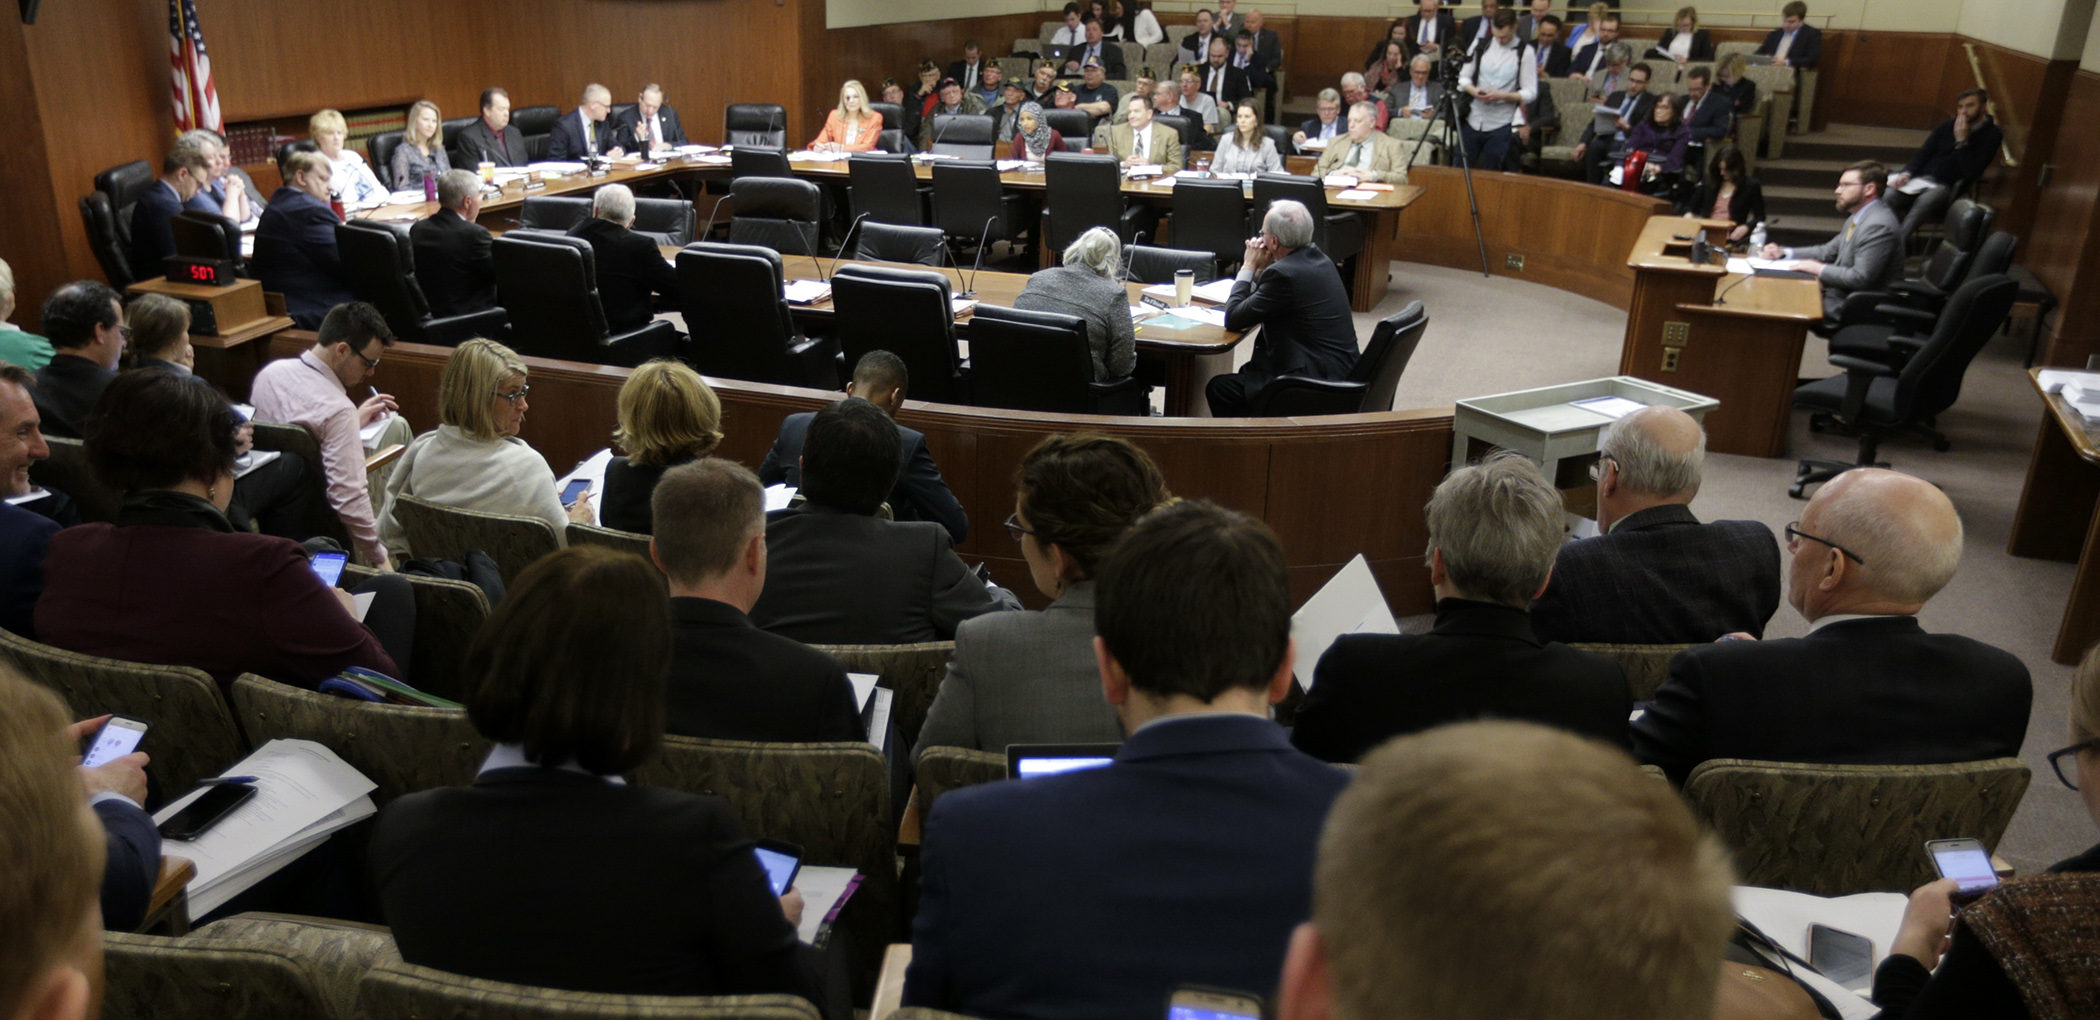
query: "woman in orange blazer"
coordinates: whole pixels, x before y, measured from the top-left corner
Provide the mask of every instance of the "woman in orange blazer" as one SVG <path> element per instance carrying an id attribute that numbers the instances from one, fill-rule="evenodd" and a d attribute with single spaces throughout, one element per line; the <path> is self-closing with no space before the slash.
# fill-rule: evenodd
<path id="1" fill-rule="evenodd" d="M 874 150 L 884 127 L 881 114 L 870 109 L 864 87 L 858 80 L 849 80 L 842 86 L 838 108 L 828 114 L 824 128 L 808 148 L 818 151 L 870 152 Z"/>

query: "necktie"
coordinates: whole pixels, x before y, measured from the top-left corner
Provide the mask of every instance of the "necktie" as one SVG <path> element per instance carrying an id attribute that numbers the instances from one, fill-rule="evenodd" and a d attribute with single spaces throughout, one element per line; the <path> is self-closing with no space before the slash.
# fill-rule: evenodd
<path id="1" fill-rule="evenodd" d="M 1210 86 L 1209 91 L 1215 95 L 1222 93 L 1222 68 L 1212 70 Z"/>
<path id="2" fill-rule="evenodd" d="M 1683 119 L 1688 124 L 1694 117 L 1699 100 L 1694 98 L 1687 105 L 1685 109 Z"/>
<path id="3" fill-rule="evenodd" d="M 1843 244 L 1849 244 L 1853 231 L 1854 223 L 1848 219 L 1843 237 Z"/>
<path id="4" fill-rule="evenodd" d="M 1134 136 L 1135 141 L 1134 152 L 1140 163 L 1144 162 L 1147 154 L 1147 143 L 1149 135 L 1149 130 L 1135 131 Z"/>
<path id="5" fill-rule="evenodd" d="M 1352 143 L 1350 151 L 1344 165 L 1352 167 L 1357 166 L 1362 148 L 1362 143 Z"/>
<path id="6" fill-rule="evenodd" d="M 1423 18 L 1421 22 L 1421 29 L 1419 43 L 1424 44 L 1433 43 L 1434 37 L 1435 19 Z"/>
<path id="7" fill-rule="evenodd" d="M 595 140 L 594 123 L 587 116 L 584 120 L 584 129 L 587 151 L 594 154 L 598 151 Z"/>

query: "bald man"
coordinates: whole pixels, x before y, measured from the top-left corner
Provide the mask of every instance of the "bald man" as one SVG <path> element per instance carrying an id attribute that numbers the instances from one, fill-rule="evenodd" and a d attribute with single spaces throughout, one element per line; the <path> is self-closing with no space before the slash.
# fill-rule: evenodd
<path id="1" fill-rule="evenodd" d="M 1945 494 L 1922 480 L 1886 469 L 1848 470 L 1820 489 L 1788 531 L 1788 602 L 1811 624 L 1806 637 L 1765 641 L 1725 640 L 1678 653 L 1653 705 L 1632 726 L 1635 754 L 1680 783 L 1701 760 L 1725 758 L 1836 764 L 1925 764 L 1962 762 L 2018 755 L 2033 693 L 2027 668 L 2013 655 L 1968 637 L 1926 632 L 1915 617 L 1954 576 L 1964 538 L 1960 518 Z"/>
<path id="2" fill-rule="evenodd" d="M 1566 543 L 1558 553 L 1551 586 L 1531 606 L 1533 629 L 1542 641 L 1650 644 L 1699 644 L 1736 631 L 1760 637 L 1779 605 L 1781 572 L 1778 543 L 1770 527 L 1758 521 L 1726 520 L 1702 523 L 1688 507 L 1700 490 L 1706 439 L 1701 424 L 1679 409 L 1654 405 L 1612 422 L 1600 435 L 1597 471 L 1598 536 Z"/>

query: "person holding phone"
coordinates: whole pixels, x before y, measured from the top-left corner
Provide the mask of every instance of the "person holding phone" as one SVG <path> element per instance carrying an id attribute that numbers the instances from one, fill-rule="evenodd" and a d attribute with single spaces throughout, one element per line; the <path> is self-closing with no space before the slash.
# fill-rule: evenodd
<path id="1" fill-rule="evenodd" d="M 66 720 L 64 705 L 54 692 L 21 676 L 10 665 L 0 665 L 0 814 L 0 904 L 0 1016 L 44 1020 L 88 1020 L 96 1016 L 102 981 L 103 926 L 96 905 L 96 874 L 102 864 L 92 827 L 82 822 L 81 787 L 72 772 L 72 749 L 61 736 Z"/>
<path id="2" fill-rule="evenodd" d="M 1930 1020 L 1988 1017 L 1998 1020 L 2025 1020 L 2034 1014 L 2028 1003 L 2048 1001 L 2092 1004 L 2090 961 L 2100 952 L 2100 878 L 2100 844 L 2034 875 L 1994 888 L 1960 910 L 1962 881 L 1951 874 L 1914 891 L 1890 953 L 1875 973 L 1873 1000 L 1883 1009 L 1878 1020 Z M 2070 744 L 2047 755 L 2057 780 L 2077 793 L 2096 827 L 2100 827 L 2100 647 L 2087 652 L 2069 684 Z"/>
<path id="3" fill-rule="evenodd" d="M 78 747 L 83 739 L 89 742 L 75 769 L 105 836 L 106 859 L 101 886 L 103 927 L 114 932 L 135 929 L 145 917 L 160 870 L 162 840 L 150 815 L 144 810 L 149 788 L 144 770 L 150 755 L 136 750 L 146 733 L 146 724 L 133 719 L 105 715 L 76 722 L 68 730 L 69 746 Z"/>

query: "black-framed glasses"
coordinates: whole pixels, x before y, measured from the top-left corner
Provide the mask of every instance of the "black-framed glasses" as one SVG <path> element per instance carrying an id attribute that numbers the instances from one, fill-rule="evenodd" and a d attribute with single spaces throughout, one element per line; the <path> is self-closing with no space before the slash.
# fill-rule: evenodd
<path id="1" fill-rule="evenodd" d="M 1005 519 L 1004 526 L 1011 538 L 1017 543 L 1021 541 L 1024 536 L 1036 536 L 1037 532 L 1024 526 L 1019 521 L 1017 512 Z"/>
<path id="2" fill-rule="evenodd" d="M 1863 566 L 1865 563 L 1864 559 L 1855 553 L 1831 541 L 1801 531 L 1798 527 L 1799 521 L 1788 523 L 1785 528 L 1790 550 L 1796 546 L 1799 540 L 1805 539 L 1825 545 L 1840 552 L 1846 557 Z"/>
<path id="3" fill-rule="evenodd" d="M 377 369 L 381 363 L 381 359 L 371 358 L 367 358 L 360 354 L 355 355 L 364 363 L 368 371 L 373 371 Z"/>
<path id="4" fill-rule="evenodd" d="M 530 391 L 530 385 L 521 385 L 517 390 L 510 392 L 499 392 L 493 395 L 498 398 L 507 400 L 514 404 L 524 399 Z"/>
<path id="5" fill-rule="evenodd" d="M 2047 758 L 2060 782 L 2070 790 L 2077 791 L 2078 787 L 2075 781 L 2076 770 L 2075 759 L 2068 775 L 2065 766 L 2065 759 L 2069 758 L 2074 759 L 2077 754 L 2091 750 L 2100 749 L 2100 738 L 2092 738 L 2047 754 Z"/>

